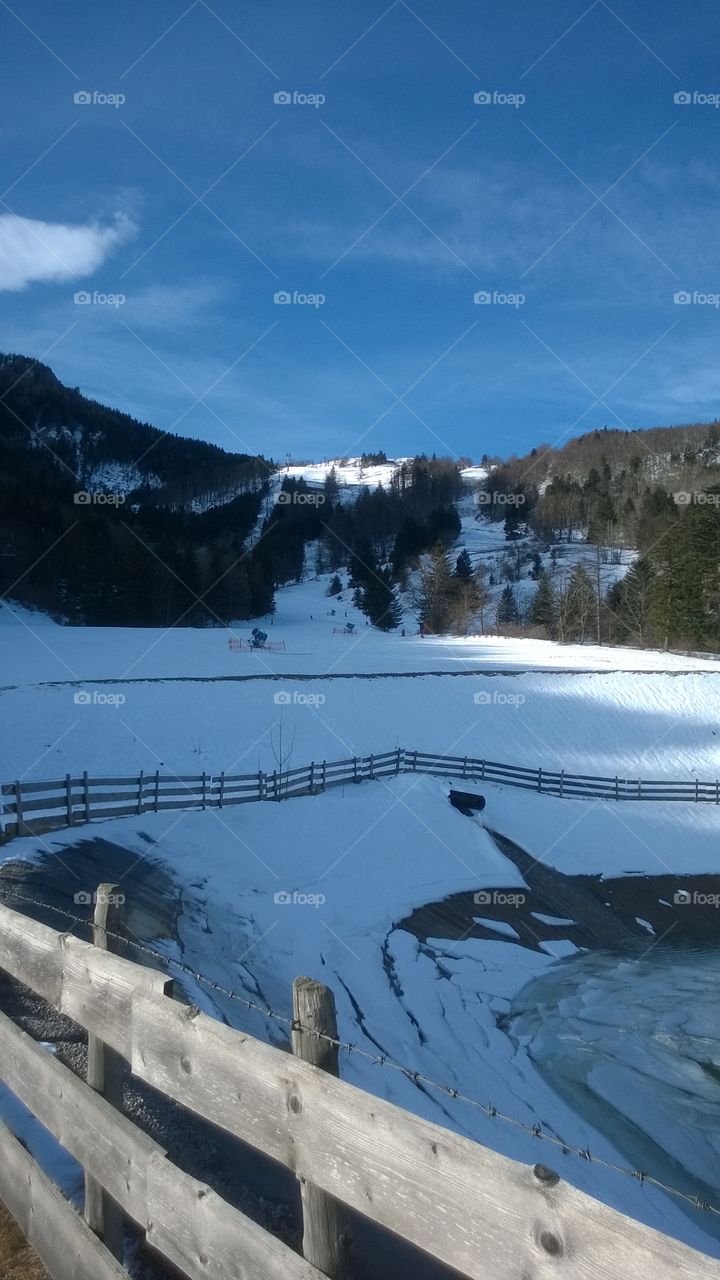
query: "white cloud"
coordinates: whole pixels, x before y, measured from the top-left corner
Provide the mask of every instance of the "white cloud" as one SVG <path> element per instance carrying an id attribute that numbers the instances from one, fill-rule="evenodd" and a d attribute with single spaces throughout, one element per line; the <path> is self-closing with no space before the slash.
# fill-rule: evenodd
<path id="1" fill-rule="evenodd" d="M 72 225 L 25 218 L 12 214 L 1 214 L 0 219 L 0 291 L 19 291 L 34 282 L 57 282 L 77 279 L 89 274 L 101 265 L 112 251 L 136 233 L 135 224 L 126 215 L 118 215 L 112 224 L 102 225 L 95 223 Z"/>

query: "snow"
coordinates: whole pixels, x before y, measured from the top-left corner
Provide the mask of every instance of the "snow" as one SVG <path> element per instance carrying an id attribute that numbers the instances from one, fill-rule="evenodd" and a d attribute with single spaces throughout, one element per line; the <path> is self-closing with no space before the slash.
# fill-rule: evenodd
<path id="1" fill-rule="evenodd" d="M 682 1054 L 701 1051 L 706 1005 L 675 1000 L 671 970 L 654 981 L 650 957 L 640 993 L 617 999 L 639 971 L 613 957 L 599 981 L 561 931 L 572 923 L 562 915 L 537 915 L 560 935 L 535 952 L 520 945 L 512 925 L 481 917 L 498 938 L 417 939 L 397 923 L 415 909 L 467 890 L 524 888 L 523 879 L 488 835 L 496 829 L 546 863 L 570 874 L 613 875 L 716 872 L 720 808 L 710 804 L 589 802 L 488 785 L 482 819 L 468 820 L 447 804 L 448 782 L 416 774 L 281 803 L 113 820 L 8 843 L 2 858 L 59 857 L 72 876 L 72 846 L 97 836 L 163 867 L 180 888 L 179 939 L 156 944 L 216 981 L 288 1014 L 291 982 L 301 971 L 323 978 L 337 994 L 341 1034 L 481 1100 L 623 1165 L 622 1112 L 641 1113 L 649 1141 L 669 1127 L 673 1100 L 691 1078 Z M 270 636 L 287 644 L 287 654 L 228 653 L 228 634 L 246 636 L 257 619 L 228 630 L 66 628 L 13 604 L 0 609 L 0 712 L 6 729 L 0 749 L 0 780 L 62 778 L 66 772 L 117 775 L 159 770 L 182 774 L 274 768 L 279 751 L 290 752 L 289 766 L 402 747 L 608 776 L 701 779 L 720 777 L 720 662 L 660 653 L 491 637 L 435 638 L 374 632 L 349 602 L 326 598 L 328 575 L 280 590 Z M 534 1162 L 537 1148 L 526 1134 L 452 1098 L 421 1090 L 401 1074 L 352 1055 L 341 1062 L 345 1078 L 519 1159 Z M 718 1244 L 668 1196 L 553 1150 L 552 1163 L 577 1186 L 665 1231 L 717 1254 Z M 586 1082 L 599 1110 L 588 1117 L 570 1088 L 559 1090 L 552 1064 L 561 1060 L 565 1016 L 572 1045 L 599 1036 Z M 704 1178 L 717 1143 L 713 1132 L 695 1156 L 689 1150 L 702 1109 L 694 1101 L 665 1150 Z M 198 987 L 188 994 L 249 1031 L 278 1042 L 278 1026 Z M 531 1015 L 520 994 L 545 981 L 548 1032 L 534 1022 L 510 1035 L 497 1020 Z M 659 1006 L 668 1040 L 643 1053 Z M 668 1090 L 649 1097 L 646 1081 L 665 1072 Z M 358 636 L 332 636 L 347 611 Z M 564 974 L 579 974 L 564 1004 Z M 618 1112 L 617 1134 L 608 1121 L 608 1106 Z"/>
<path id="2" fill-rule="evenodd" d="M 554 916 L 547 915 L 534 911 L 530 914 L 537 920 L 549 926 L 560 927 L 572 926 L 576 923 L 572 920 Z"/>
<path id="3" fill-rule="evenodd" d="M 369 628 L 343 592 L 343 602 L 325 596 L 329 577 L 280 590 L 270 638 L 287 642 L 287 654 L 228 652 L 228 634 L 249 635 L 250 625 L 227 629 L 65 628 L 15 605 L 0 607 L 0 711 L 13 730 L 0 741 L 0 779 L 52 779 L 84 771 L 112 776 L 159 770 L 181 774 L 248 772 L 276 769 L 280 729 L 292 747 L 290 767 L 401 747 L 609 777 L 711 779 L 720 776 L 720 731 L 717 725 L 720 663 L 658 653 L 490 637 L 457 638 L 386 635 Z M 358 628 L 358 636 L 333 636 L 333 625 L 345 625 L 345 612 Z M 514 814 L 523 814 L 523 793 L 515 793 Z"/>
<path id="4" fill-rule="evenodd" d="M 516 929 L 506 922 L 478 916 L 473 916 L 475 923 L 504 936 L 519 940 L 520 935 Z"/>
<path id="5" fill-rule="evenodd" d="M 380 1052 L 532 1126 L 540 1122 L 544 1129 L 607 1160 L 627 1164 L 610 1133 L 589 1123 L 555 1089 L 552 1074 L 534 1066 L 537 1033 L 511 1036 L 497 1026 L 497 1018 L 512 1012 L 529 979 L 553 979 L 556 957 L 573 955 L 576 949 L 562 939 L 545 947 L 548 954 L 525 950 L 498 921 L 482 920 L 505 938 L 418 941 L 398 924 L 414 907 L 462 890 L 526 888 L 520 875 L 477 822 L 470 822 L 448 805 L 444 780 L 410 775 L 274 805 L 250 805 L 234 810 L 148 815 L 13 842 L 6 856 L 35 858 L 56 855 L 72 870 L 72 845 L 95 834 L 163 867 L 182 887 L 177 946 L 168 940 L 156 944 L 217 983 L 288 1015 L 292 980 L 299 972 L 319 976 L 335 990 L 341 1036 L 373 1054 Z M 538 1158 L 533 1140 L 525 1133 L 431 1089 L 419 1089 L 397 1071 L 380 1068 L 356 1053 L 340 1058 L 344 1078 L 516 1158 L 533 1163 Z M 568 1181 L 655 1226 L 717 1253 L 717 1245 L 667 1197 L 552 1149 L 552 1163 Z M 191 999 L 256 1035 L 282 1043 L 279 1025 L 179 976 Z M 589 871 L 603 869 L 613 821 L 609 804 L 595 806 L 598 831 L 594 845 L 574 845 L 573 867 Z M 562 810 L 561 802 L 537 796 L 521 796 L 533 812 L 535 833 L 547 838 L 546 806 Z M 594 1008 L 585 1004 L 584 1024 L 610 1017 L 610 998 Z M 719 826 L 715 818 L 713 838 L 708 835 L 705 859 L 714 858 Z M 593 1088 L 615 1096 L 610 1076 Z M 516 804 L 505 795 L 504 826 Z M 643 1015 L 646 1030 L 652 1026 L 650 1012 Z"/>

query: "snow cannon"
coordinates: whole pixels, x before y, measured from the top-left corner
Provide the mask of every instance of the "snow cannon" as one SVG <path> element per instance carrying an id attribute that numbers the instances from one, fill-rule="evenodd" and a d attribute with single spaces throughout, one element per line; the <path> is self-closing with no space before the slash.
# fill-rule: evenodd
<path id="1" fill-rule="evenodd" d="M 267 641 L 268 637 L 266 633 L 257 628 L 253 628 L 251 634 L 251 639 L 250 643 L 253 648 L 262 648 Z"/>
<path id="2" fill-rule="evenodd" d="M 449 799 L 452 806 L 456 808 L 466 816 L 472 816 L 474 812 L 479 812 L 484 809 L 486 802 L 484 796 L 479 794 L 451 789 L 449 793 Z"/>

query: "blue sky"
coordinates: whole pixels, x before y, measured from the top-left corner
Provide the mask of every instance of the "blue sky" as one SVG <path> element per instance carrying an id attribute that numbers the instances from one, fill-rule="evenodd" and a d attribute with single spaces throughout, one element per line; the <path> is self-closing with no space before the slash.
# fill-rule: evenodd
<path id="1" fill-rule="evenodd" d="M 109 6 L 78 0 L 70 8 L 41 0 L 0 0 L 0 30 L 6 71 L 0 84 L 3 157 L 0 212 L 0 349 L 41 357 L 69 384 L 166 429 L 281 458 L 326 457 L 385 447 L 388 453 L 509 454 L 606 424 L 633 427 L 715 419 L 720 406 L 720 224 L 718 8 L 715 3 L 561 0 L 542 6 L 536 0 L 338 4 L 338 0 L 158 0 Z"/>

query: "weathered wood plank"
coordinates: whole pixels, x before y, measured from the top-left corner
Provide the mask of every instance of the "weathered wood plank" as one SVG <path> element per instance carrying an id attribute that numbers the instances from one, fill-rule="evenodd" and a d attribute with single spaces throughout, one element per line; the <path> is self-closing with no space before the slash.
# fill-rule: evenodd
<path id="1" fill-rule="evenodd" d="M 60 935 L 54 930 L 0 904 L 0 967 L 89 1031 L 101 1037 L 128 1061 L 131 1053 L 131 995 L 134 987 L 162 994 L 170 989 L 171 981 L 165 974 L 110 954 L 72 936 Z"/>
<path id="2" fill-rule="evenodd" d="M 29 1037 L 0 1012 L 0 1077 L 61 1143 L 94 1176 L 133 1219 L 146 1231 L 148 1242 L 160 1250 L 192 1280 L 323 1280 L 318 1271 L 199 1181 L 189 1176 L 168 1161 L 162 1148 Z"/>
<path id="3" fill-rule="evenodd" d="M 5 1125 L 0 1121 L 0 1198 L 43 1263 L 53 1280 L 127 1280 L 127 1272 L 111 1255 L 40 1167 Z"/>
<path id="4" fill-rule="evenodd" d="M 343 1205 L 306 1179 L 301 1179 L 301 1193 L 303 1213 L 303 1255 L 332 1280 L 351 1280 L 353 1274 L 351 1234 L 348 1215 Z M 292 1050 L 297 1057 L 334 1076 L 339 1077 L 338 1050 L 330 1041 L 337 1038 L 337 1022 L 334 995 L 328 987 L 309 978 L 299 977 L 293 982 L 293 1013 Z"/>
<path id="5" fill-rule="evenodd" d="M 627 1276 L 653 1276 L 653 1280 L 720 1280 L 720 1263 L 622 1215 L 563 1182 L 549 1183 L 535 1176 L 531 1167 L 511 1160 L 332 1077 L 316 1068 L 169 1000 L 137 993 L 133 1001 L 133 1072 L 178 1101 L 291 1168 L 297 1174 L 475 1280 L 516 1280 L 531 1275 L 537 1280 L 556 1275 L 573 1280 L 627 1280 Z"/>
<path id="6" fill-rule="evenodd" d="M 84 1175 L 85 1187 L 85 1220 L 92 1230 L 98 1234 L 114 1257 L 123 1260 L 123 1211 L 86 1168 Z M 120 1113 L 123 1109 L 122 1058 L 98 1036 L 89 1032 L 87 1050 L 87 1083 Z M 108 951 L 107 927 L 116 929 L 120 919 L 121 905 L 118 901 L 117 884 L 100 883 L 96 894 L 93 925 L 93 945 L 103 951 Z"/>

